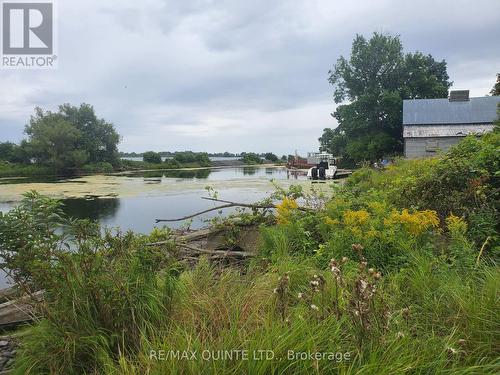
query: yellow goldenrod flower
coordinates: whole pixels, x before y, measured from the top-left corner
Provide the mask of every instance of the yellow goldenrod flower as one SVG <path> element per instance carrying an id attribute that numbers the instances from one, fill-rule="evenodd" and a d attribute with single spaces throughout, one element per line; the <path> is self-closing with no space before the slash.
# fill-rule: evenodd
<path id="1" fill-rule="evenodd" d="M 403 209 L 400 214 L 398 211 L 394 210 L 391 214 L 389 218 L 384 220 L 384 224 L 388 226 L 399 223 L 410 233 L 417 236 L 425 232 L 430 229 L 439 227 L 439 219 L 437 215 L 436 211 L 431 210 L 415 211 L 414 213 L 410 213 L 407 209 Z"/>
<path id="2" fill-rule="evenodd" d="M 297 202 L 293 199 L 286 197 L 285 197 L 282 202 L 276 206 L 277 212 L 277 222 L 280 224 L 287 224 L 290 222 L 290 218 L 293 213 L 294 210 L 298 208 L 298 206 Z"/>
<path id="3" fill-rule="evenodd" d="M 447 227 L 450 233 L 457 235 L 460 234 L 460 235 L 464 235 L 467 231 L 467 224 L 463 218 L 456 216 L 451 213 L 445 220 L 446 222 Z"/>
<path id="4" fill-rule="evenodd" d="M 348 210 L 343 212 L 343 221 L 346 226 L 351 228 L 355 227 L 359 227 L 367 223 L 370 217 L 370 213 L 368 211 L 364 210 L 352 211 L 353 210 Z"/>

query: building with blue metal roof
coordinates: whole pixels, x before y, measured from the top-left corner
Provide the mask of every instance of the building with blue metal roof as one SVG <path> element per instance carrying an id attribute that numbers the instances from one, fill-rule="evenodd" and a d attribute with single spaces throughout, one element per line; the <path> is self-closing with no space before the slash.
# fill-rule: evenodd
<path id="1" fill-rule="evenodd" d="M 490 96 L 469 98 L 468 89 L 458 91 L 451 91 L 449 98 L 439 99 L 419 99 L 403 101 L 403 134 L 406 158 L 414 158 L 432 156 L 439 152 L 445 152 L 464 137 L 470 134 L 481 134 L 493 130 L 493 122 L 498 118 L 497 107 L 500 102 L 500 96 Z"/>

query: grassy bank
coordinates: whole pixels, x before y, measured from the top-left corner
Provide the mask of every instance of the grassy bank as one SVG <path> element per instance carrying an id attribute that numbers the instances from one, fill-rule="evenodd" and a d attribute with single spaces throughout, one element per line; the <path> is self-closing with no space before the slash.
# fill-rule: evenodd
<path id="1" fill-rule="evenodd" d="M 101 233 L 95 224 L 84 221 L 70 221 L 63 216 L 56 202 L 30 193 L 21 206 L 0 218 L 2 258 L 20 284 L 27 288 L 47 290 L 46 301 L 40 308 L 45 318 L 28 330 L 15 364 L 17 374 L 78 374 L 89 373 L 116 374 L 295 374 L 326 373 L 359 374 L 445 373 L 476 374 L 499 373 L 500 341 L 498 209 L 499 134 L 491 134 L 480 139 L 468 138 L 442 158 L 422 161 L 402 161 L 382 172 L 364 168 L 354 174 L 344 186 L 337 186 L 332 199 L 296 187 L 275 192 L 279 203 L 273 212 L 250 212 L 244 219 L 261 222 L 259 251 L 253 259 L 236 267 L 200 259 L 194 268 L 178 260 L 180 248 L 169 230 L 156 230 L 147 236 L 130 233 Z M 64 244 L 70 242 L 75 250 L 70 254 Z M 159 247 L 146 244 L 165 240 Z M 54 230 L 64 224 L 66 233 Z"/>
<path id="2" fill-rule="evenodd" d="M 28 165 L 0 162 L 0 178 L 5 177 L 19 177 L 42 176 L 46 175 L 50 176 L 58 174 L 54 168 L 36 165 Z"/>
<path id="3" fill-rule="evenodd" d="M 194 168 L 211 167 L 210 163 L 189 162 L 185 163 L 170 163 L 166 162 L 160 163 L 150 163 L 139 161 L 122 160 L 118 166 L 114 167 L 109 163 L 88 164 L 76 169 L 57 170 L 57 169 L 49 166 L 34 164 L 29 165 L 3 162 L 0 162 L 0 177 L 22 177 L 45 176 L 67 176 L 82 175 L 110 173 L 123 171 L 169 169 Z"/>

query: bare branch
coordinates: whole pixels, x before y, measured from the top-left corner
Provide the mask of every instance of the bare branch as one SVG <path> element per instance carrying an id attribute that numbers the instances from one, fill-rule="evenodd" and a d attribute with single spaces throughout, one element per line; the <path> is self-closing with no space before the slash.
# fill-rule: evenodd
<path id="1" fill-rule="evenodd" d="M 156 219 L 155 221 L 156 223 L 163 222 L 172 222 L 186 220 L 212 211 L 219 210 L 225 208 L 234 207 L 234 204 L 227 204 L 219 206 L 218 206 L 190 215 L 181 218 L 175 219 Z"/>
<path id="2" fill-rule="evenodd" d="M 219 202 L 223 203 L 232 204 L 236 206 L 264 209 L 275 209 L 277 205 L 269 204 L 271 205 L 254 204 L 250 204 L 230 201 L 207 197 L 201 197 L 201 199 Z M 310 212 L 308 211 L 313 211 L 313 209 L 308 207 L 297 207 L 298 210 L 303 211 Z"/>
<path id="3" fill-rule="evenodd" d="M 226 203 L 226 204 L 215 207 L 199 212 L 181 218 L 173 219 L 156 219 L 155 221 L 156 223 L 163 222 L 173 222 L 185 220 L 204 214 L 210 212 L 226 208 L 235 207 L 243 207 L 255 209 L 275 209 L 277 205 L 271 204 L 251 204 L 249 203 L 235 202 L 207 197 L 202 197 L 201 199 L 213 201 L 217 202 Z M 308 212 L 313 211 L 313 208 L 303 207 L 297 207 L 298 210 Z"/>

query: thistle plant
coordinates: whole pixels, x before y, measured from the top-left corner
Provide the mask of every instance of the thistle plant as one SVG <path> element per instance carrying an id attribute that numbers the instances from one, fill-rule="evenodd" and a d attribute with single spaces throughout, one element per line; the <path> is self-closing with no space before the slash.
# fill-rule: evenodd
<path id="1" fill-rule="evenodd" d="M 282 320 L 282 321 L 286 321 L 286 316 L 288 305 L 289 278 L 288 272 L 281 277 L 279 277 L 277 287 L 272 291 L 276 296 L 277 300 L 276 309 Z"/>

